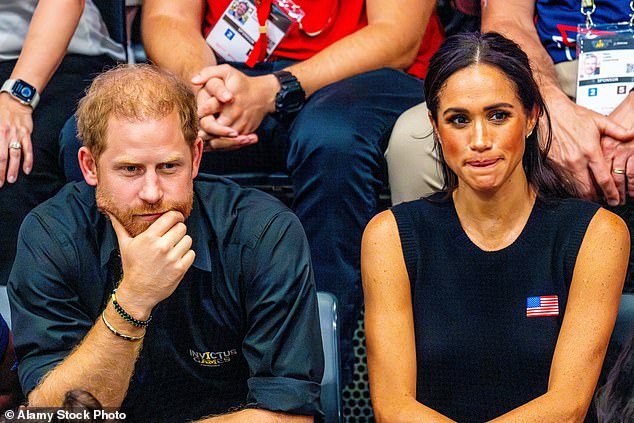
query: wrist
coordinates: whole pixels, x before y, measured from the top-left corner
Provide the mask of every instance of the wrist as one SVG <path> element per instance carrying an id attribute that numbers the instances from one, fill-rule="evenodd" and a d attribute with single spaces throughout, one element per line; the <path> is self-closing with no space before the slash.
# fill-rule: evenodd
<path id="1" fill-rule="evenodd" d="M 30 106 L 22 104 L 20 101 L 6 92 L 0 92 L 0 102 L 3 108 L 8 107 L 13 107 L 15 111 L 15 109 L 32 114 L 33 110 Z"/>
<path id="2" fill-rule="evenodd" d="M 116 291 L 116 296 L 118 304 L 133 318 L 139 320 L 144 321 L 150 318 L 152 311 L 156 304 L 148 302 L 144 295 L 132 291 L 128 289 L 123 279 Z M 110 300 L 111 307 L 115 308 Z M 123 321 L 126 321 L 122 318 Z"/>
<path id="3" fill-rule="evenodd" d="M 120 316 L 114 308 L 110 300 L 108 304 L 104 310 L 100 319 L 103 320 L 104 325 L 114 334 L 118 333 L 133 338 L 139 338 L 144 336 L 146 332 L 146 328 L 140 328 L 132 325 Z"/>
<path id="4" fill-rule="evenodd" d="M 265 103 L 266 112 L 270 114 L 275 113 L 276 109 L 276 105 L 275 103 L 276 97 L 281 88 L 281 86 L 277 78 L 272 74 L 268 74 L 260 77 L 264 87 L 263 90 L 264 94 L 262 98 L 264 99 Z"/>

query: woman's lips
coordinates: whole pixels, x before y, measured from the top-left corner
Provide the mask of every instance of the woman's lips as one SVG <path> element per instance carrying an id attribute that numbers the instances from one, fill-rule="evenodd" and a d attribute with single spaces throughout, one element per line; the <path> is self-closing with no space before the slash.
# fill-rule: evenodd
<path id="1" fill-rule="evenodd" d="M 474 167 L 482 168 L 491 166 L 497 163 L 498 159 L 484 159 L 482 160 L 473 160 L 467 161 L 467 165 Z"/>

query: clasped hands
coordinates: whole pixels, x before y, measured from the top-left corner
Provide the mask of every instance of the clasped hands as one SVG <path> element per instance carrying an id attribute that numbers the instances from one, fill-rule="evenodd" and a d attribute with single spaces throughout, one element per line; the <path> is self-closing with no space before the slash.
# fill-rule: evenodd
<path id="1" fill-rule="evenodd" d="M 274 75 L 248 76 L 228 64 L 204 67 L 190 82 L 195 87 L 200 125 L 199 136 L 203 139 L 205 146 L 205 151 L 218 150 L 235 150 L 258 142 L 258 137 L 255 132 L 267 113 L 275 112 L 275 96 L 280 87 Z"/>

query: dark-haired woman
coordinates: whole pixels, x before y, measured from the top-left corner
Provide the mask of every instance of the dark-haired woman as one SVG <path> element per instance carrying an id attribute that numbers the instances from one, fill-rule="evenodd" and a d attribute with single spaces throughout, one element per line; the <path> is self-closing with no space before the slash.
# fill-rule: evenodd
<path id="1" fill-rule="evenodd" d="M 548 115 L 524 53 L 512 42 L 497 34 L 465 34 L 449 38 L 431 61 L 425 84 L 428 108 L 442 156 L 445 191 L 427 198 L 399 205 L 375 217 L 365 230 L 362 247 L 362 271 L 365 301 L 365 320 L 372 401 L 377 421 L 529 421 L 552 422 L 582 421 L 590 404 L 618 309 L 629 253 L 629 233 L 622 219 L 597 205 L 572 198 L 574 189 L 568 178 L 546 158 L 548 145 L 541 149 L 538 143 L 539 117 L 549 125 Z"/>

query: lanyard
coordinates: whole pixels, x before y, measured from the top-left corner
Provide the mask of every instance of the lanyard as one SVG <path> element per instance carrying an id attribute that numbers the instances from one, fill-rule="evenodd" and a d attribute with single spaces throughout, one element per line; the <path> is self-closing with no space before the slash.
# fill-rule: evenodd
<path id="1" fill-rule="evenodd" d="M 255 0 L 257 16 L 259 25 L 259 36 L 250 53 L 246 63 L 249 67 L 253 67 L 255 63 L 264 61 L 266 54 L 268 41 L 267 30 L 267 20 L 271 10 L 273 0 Z M 326 21 L 321 28 L 313 30 L 305 28 L 303 21 L 304 16 L 301 8 L 292 1 L 286 0 L 277 0 L 283 8 L 297 19 L 299 30 L 307 36 L 312 38 L 319 35 L 329 28 L 333 23 L 339 8 L 339 0 L 331 0 L 331 5 L 328 17 Z M 296 9 L 301 13 L 295 13 Z"/>
<path id="2" fill-rule="evenodd" d="M 591 29 L 594 25 L 591 15 L 595 12 L 596 8 L 594 0 L 581 0 L 581 7 L 580 11 L 586 18 L 586 29 Z"/>
<path id="3" fill-rule="evenodd" d="M 255 64 L 255 63 L 264 61 L 266 54 L 268 41 L 267 32 L 267 20 L 270 13 L 272 0 L 256 0 L 256 8 L 259 26 L 259 36 L 246 62 L 247 66 L 252 68 Z"/>
<path id="4" fill-rule="evenodd" d="M 596 8 L 595 0 L 581 0 L 581 6 L 580 13 L 586 17 L 586 28 L 591 29 L 594 25 L 591 15 L 595 12 Z M 634 26 L 634 0 L 631 0 L 629 4 L 631 12 L 630 15 L 630 26 Z"/>

